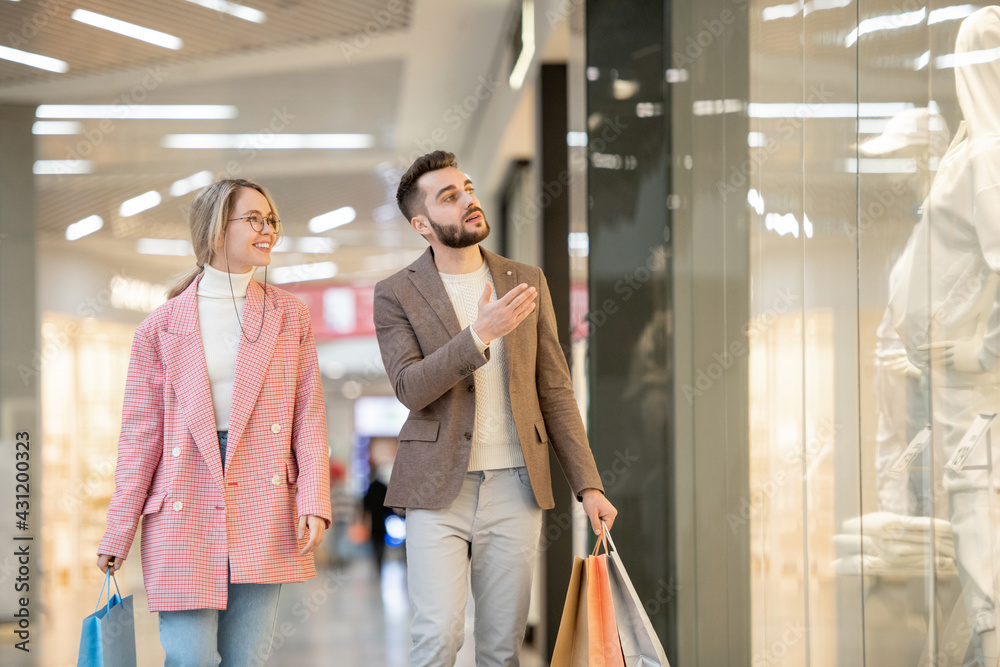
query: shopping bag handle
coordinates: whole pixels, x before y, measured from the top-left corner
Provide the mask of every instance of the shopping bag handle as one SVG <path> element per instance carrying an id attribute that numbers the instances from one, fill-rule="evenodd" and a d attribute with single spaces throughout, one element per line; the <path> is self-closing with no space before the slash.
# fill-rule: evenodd
<path id="1" fill-rule="evenodd" d="M 598 540 L 591 555 L 596 557 L 602 544 L 603 544 L 605 554 L 609 554 L 608 544 L 608 540 L 610 540 L 610 532 L 602 519 L 602 534 Z M 612 547 L 614 546 L 612 542 Z"/>
<path id="2" fill-rule="evenodd" d="M 606 539 L 608 544 L 610 544 L 611 549 L 617 552 L 617 548 L 612 540 L 610 530 L 604 520 L 601 521 L 602 527 L 602 539 Z M 605 548 L 607 552 L 607 545 Z"/>
<path id="3" fill-rule="evenodd" d="M 113 580 L 119 599 L 121 599 L 120 590 L 117 583 L 117 579 L 111 573 L 111 567 L 109 567 L 105 575 L 105 579 L 100 592 L 99 597 L 94 610 L 96 612 L 101 602 L 101 600 L 104 596 L 105 587 L 107 587 L 108 592 L 107 597 L 107 607 L 108 613 L 110 613 L 111 605 L 111 594 L 110 590 L 109 579 Z"/>

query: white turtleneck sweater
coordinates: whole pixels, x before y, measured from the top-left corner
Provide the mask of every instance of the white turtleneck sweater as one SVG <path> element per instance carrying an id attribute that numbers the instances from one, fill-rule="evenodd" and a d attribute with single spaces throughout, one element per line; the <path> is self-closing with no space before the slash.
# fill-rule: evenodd
<path id="1" fill-rule="evenodd" d="M 205 357 L 216 423 L 216 431 L 228 431 L 238 346 L 241 336 L 240 320 L 246 301 L 246 292 L 254 270 L 241 274 L 229 274 L 206 265 L 197 289 L 197 304 L 198 320 Z"/>

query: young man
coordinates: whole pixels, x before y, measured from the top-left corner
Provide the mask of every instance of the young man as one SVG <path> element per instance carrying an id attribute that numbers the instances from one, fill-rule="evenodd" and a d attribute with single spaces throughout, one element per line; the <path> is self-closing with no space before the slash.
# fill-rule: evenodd
<path id="1" fill-rule="evenodd" d="M 554 507 L 547 450 L 551 444 L 572 488 L 597 533 L 603 519 L 610 527 L 617 512 L 605 496 L 571 387 L 569 371 L 557 337 L 557 325 L 545 278 L 539 268 L 514 262 L 480 248 L 490 229 L 469 178 L 458 169 L 453 154 L 439 150 L 417 159 L 402 178 L 397 193 L 398 206 L 413 228 L 429 242 L 430 248 L 412 264 L 375 286 L 374 319 L 383 361 L 398 398 L 411 411 L 399 434 L 399 446 L 387 493 L 386 506 L 406 508 L 409 594 L 414 613 L 411 629 L 410 667 L 452 666 L 463 641 L 469 572 L 476 606 L 475 637 L 477 667 L 518 665 L 530 598 L 531 579 L 541 531 L 542 510 Z"/>

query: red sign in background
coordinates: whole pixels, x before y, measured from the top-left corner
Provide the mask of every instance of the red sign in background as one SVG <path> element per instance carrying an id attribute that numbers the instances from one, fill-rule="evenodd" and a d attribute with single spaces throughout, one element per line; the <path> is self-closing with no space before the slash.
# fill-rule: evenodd
<path id="1" fill-rule="evenodd" d="M 357 286 L 347 285 L 317 287 L 298 287 L 289 290 L 303 300 L 310 310 L 314 336 L 319 340 L 375 335 L 373 308 L 374 285 Z M 588 318 L 588 287 L 586 283 L 573 283 L 570 293 L 570 322 L 573 340 L 581 340 L 587 337 L 589 325 Z"/>
<path id="2" fill-rule="evenodd" d="M 335 285 L 312 288 L 306 287 L 298 287 L 289 290 L 302 299 L 309 309 L 315 338 L 321 340 L 374 335 L 373 308 L 374 285 L 359 286 L 345 285 Z"/>

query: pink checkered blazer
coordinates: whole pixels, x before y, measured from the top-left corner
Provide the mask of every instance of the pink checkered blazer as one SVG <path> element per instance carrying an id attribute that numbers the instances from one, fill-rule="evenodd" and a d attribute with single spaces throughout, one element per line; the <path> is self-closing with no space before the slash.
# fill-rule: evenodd
<path id="1" fill-rule="evenodd" d="M 227 608 L 227 560 L 233 583 L 279 583 L 303 581 L 316 575 L 313 557 L 297 555 L 307 539 L 297 540 L 297 515 L 318 515 L 330 523 L 329 467 L 324 405 L 318 363 L 307 306 L 288 292 L 269 285 L 263 328 L 256 343 L 239 340 L 224 476 L 220 457 L 212 400 L 198 324 L 196 291 L 200 276 L 183 293 L 152 312 L 136 329 L 127 377 L 114 490 L 107 516 L 107 529 L 97 553 L 126 558 L 142 516 L 141 560 L 150 611 Z M 249 337 L 256 335 L 265 295 L 260 283 L 250 281 L 243 318 Z"/>

